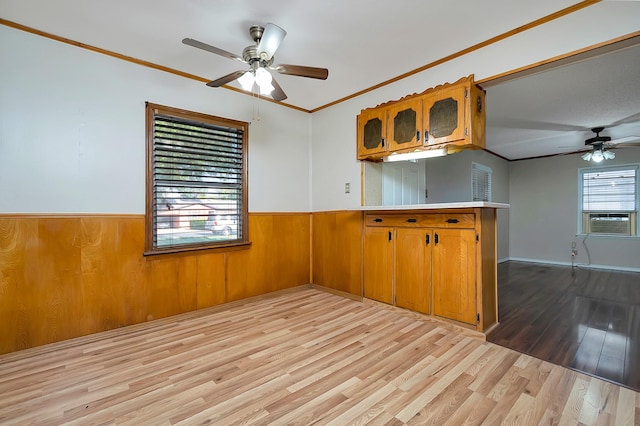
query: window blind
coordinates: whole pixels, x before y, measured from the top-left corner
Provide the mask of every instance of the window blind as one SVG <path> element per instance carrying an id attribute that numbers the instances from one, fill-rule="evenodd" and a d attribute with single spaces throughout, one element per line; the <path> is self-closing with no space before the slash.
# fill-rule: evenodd
<path id="1" fill-rule="evenodd" d="M 227 240 L 239 239 L 242 235 L 243 221 L 243 129 L 193 121 L 169 115 L 154 114 L 153 125 L 152 175 L 153 179 L 153 247 L 164 248 L 207 242 L 210 238 L 206 232 L 215 230 L 219 223 L 225 223 Z M 170 228 L 177 232 L 166 232 Z"/>
<path id="2" fill-rule="evenodd" d="M 583 204 L 582 209 L 584 212 L 595 211 L 618 212 L 630 212 L 636 210 L 636 186 L 637 178 L 636 180 L 637 167 L 632 169 L 603 171 L 584 172 L 582 180 L 583 190 Z"/>
<path id="3" fill-rule="evenodd" d="M 492 169 L 477 163 L 472 163 L 472 201 L 491 201 L 491 177 Z"/>

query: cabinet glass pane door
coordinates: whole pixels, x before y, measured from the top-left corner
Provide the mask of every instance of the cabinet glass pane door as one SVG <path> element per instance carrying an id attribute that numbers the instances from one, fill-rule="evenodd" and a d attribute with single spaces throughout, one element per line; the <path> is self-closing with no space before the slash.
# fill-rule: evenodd
<path id="1" fill-rule="evenodd" d="M 410 109 L 401 110 L 394 118 L 393 127 L 393 141 L 399 144 L 409 143 L 415 139 L 417 132 L 416 111 Z"/>
<path id="2" fill-rule="evenodd" d="M 409 99 L 393 107 L 389 108 L 387 130 L 388 128 L 389 150 L 393 151 L 422 146 L 421 133 L 420 127 L 422 122 L 422 103 L 421 99 Z"/>
<path id="3" fill-rule="evenodd" d="M 430 131 L 431 135 L 435 138 L 440 138 L 448 136 L 452 134 L 458 126 L 457 113 L 459 107 L 457 101 L 452 98 L 447 98 L 435 102 L 429 111 Z"/>
<path id="4" fill-rule="evenodd" d="M 358 151 L 358 158 L 361 159 L 373 154 L 383 154 L 387 149 L 385 140 L 386 124 L 386 115 L 384 110 L 380 109 L 373 109 L 364 111 L 358 116 L 357 123 Z"/>
<path id="5" fill-rule="evenodd" d="M 425 128 L 428 129 L 428 140 L 427 144 L 435 144 L 451 142 L 464 139 L 465 137 L 465 122 L 464 117 L 465 109 L 465 88 L 452 88 L 454 89 L 444 90 L 440 93 L 429 98 L 428 104 L 425 100 Z"/>
<path id="6" fill-rule="evenodd" d="M 382 121 L 377 118 L 368 120 L 364 127 L 364 145 L 368 150 L 372 150 L 377 148 L 381 145 L 382 141 Z"/>

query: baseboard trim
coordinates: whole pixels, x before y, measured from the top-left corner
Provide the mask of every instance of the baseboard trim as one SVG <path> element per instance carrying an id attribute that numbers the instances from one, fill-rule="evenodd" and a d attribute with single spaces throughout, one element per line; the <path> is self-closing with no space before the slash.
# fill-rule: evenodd
<path id="1" fill-rule="evenodd" d="M 500 263 L 504 261 L 515 261 L 527 263 L 545 264 L 549 265 L 560 266 L 574 266 L 585 269 L 597 269 L 618 271 L 629 272 L 640 272 L 640 268 L 633 268 L 627 267 L 606 265 L 588 264 L 573 264 L 570 262 L 562 262 L 546 260 L 512 257 L 510 257 L 499 262 Z"/>
<path id="2" fill-rule="evenodd" d="M 310 287 L 317 290 L 329 293 L 336 295 L 353 300 L 360 302 L 363 302 L 363 297 L 359 295 L 356 295 L 346 292 L 315 284 L 310 284 Z"/>

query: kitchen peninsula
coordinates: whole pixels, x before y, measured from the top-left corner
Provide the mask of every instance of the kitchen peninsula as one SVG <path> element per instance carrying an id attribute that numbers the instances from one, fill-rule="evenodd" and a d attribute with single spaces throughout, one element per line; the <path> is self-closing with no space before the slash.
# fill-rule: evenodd
<path id="1" fill-rule="evenodd" d="M 506 204 L 482 202 L 453 203 L 389 206 L 362 206 L 364 227 L 363 266 L 363 297 L 430 315 L 455 321 L 474 328 L 478 331 L 485 332 L 498 323 L 497 298 L 496 209 L 510 207 Z"/>

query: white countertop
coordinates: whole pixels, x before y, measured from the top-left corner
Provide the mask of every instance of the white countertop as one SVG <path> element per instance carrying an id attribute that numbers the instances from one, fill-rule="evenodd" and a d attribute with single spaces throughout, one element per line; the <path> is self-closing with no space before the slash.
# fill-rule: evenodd
<path id="1" fill-rule="evenodd" d="M 506 209 L 511 208 L 509 204 L 489 202 L 479 202 L 461 202 L 441 203 L 423 204 L 401 205 L 364 206 L 357 208 L 350 209 L 350 210 L 373 211 L 377 211 L 406 210 L 418 210 L 441 209 L 466 208 L 487 208 Z"/>

